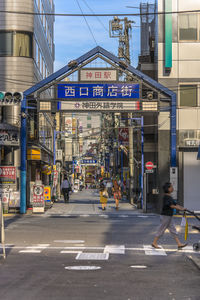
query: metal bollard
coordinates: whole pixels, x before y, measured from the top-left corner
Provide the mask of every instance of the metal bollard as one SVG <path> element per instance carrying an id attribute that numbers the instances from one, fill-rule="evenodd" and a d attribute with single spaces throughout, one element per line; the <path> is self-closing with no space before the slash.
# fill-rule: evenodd
<path id="1" fill-rule="evenodd" d="M 2 245 L 3 254 L 0 255 L 4 257 L 4 259 L 6 258 L 5 243 L 5 235 L 4 224 L 3 209 L 2 201 L 0 199 L 0 242 Z"/>

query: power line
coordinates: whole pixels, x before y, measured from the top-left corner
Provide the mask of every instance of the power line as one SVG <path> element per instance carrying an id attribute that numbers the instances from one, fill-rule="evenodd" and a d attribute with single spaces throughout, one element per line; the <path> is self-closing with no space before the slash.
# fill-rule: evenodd
<path id="1" fill-rule="evenodd" d="M 85 0 L 82 0 L 89 9 L 96 17 L 99 22 L 103 27 L 106 31 L 106 32 L 110 33 L 109 32 L 107 28 L 103 23 L 101 20 L 101 18 L 100 20 L 96 14 L 87 3 Z"/>
<path id="2" fill-rule="evenodd" d="M 88 22 L 87 21 L 86 16 L 85 16 L 81 7 L 78 0 L 76 0 L 77 4 L 78 5 L 80 10 L 82 13 L 82 15 L 90 32 L 96 44 L 96 46 L 98 46 L 97 42 L 93 33 Z"/>
<path id="3" fill-rule="evenodd" d="M 56 13 L 46 13 L 34 12 L 16 11 L 0 10 L 0 13 L 10 14 L 29 15 L 51 16 L 60 17 L 106 17 L 125 16 L 131 16 L 136 17 L 152 15 L 158 15 L 177 14 L 195 13 L 199 13 L 200 11 L 200 9 L 196 9 L 198 10 L 192 10 L 178 11 L 164 12 L 160 12 L 140 13 L 128 13 L 103 14 L 93 14 L 95 13 L 89 14 L 85 14 L 87 13 L 81 14 L 76 14 Z"/>

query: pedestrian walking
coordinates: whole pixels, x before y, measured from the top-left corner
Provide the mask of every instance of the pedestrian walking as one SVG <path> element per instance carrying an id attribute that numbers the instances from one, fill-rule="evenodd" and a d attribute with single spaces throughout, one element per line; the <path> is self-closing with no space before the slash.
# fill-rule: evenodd
<path id="1" fill-rule="evenodd" d="M 112 196 L 112 186 L 113 188 L 112 180 L 108 180 L 106 184 L 106 188 L 108 193 L 108 197 L 111 198 Z"/>
<path id="2" fill-rule="evenodd" d="M 69 193 L 71 189 L 70 183 L 67 177 L 65 176 L 63 181 L 61 185 L 61 190 L 64 196 L 64 201 L 65 203 L 69 202 Z"/>
<path id="3" fill-rule="evenodd" d="M 121 188 L 117 181 L 118 180 L 114 180 L 113 187 L 113 193 L 115 201 L 116 209 L 117 211 L 119 207 L 119 201 L 121 198 Z"/>
<path id="4" fill-rule="evenodd" d="M 108 199 L 108 193 L 106 188 L 104 184 L 102 182 L 100 185 L 100 191 L 99 189 L 100 195 L 100 202 L 102 206 L 102 210 L 106 210 L 106 207 Z"/>
<path id="5" fill-rule="evenodd" d="M 152 244 L 152 247 L 158 249 L 160 248 L 157 243 L 159 239 L 164 233 L 166 229 L 168 229 L 174 238 L 177 244 L 178 248 L 178 250 L 180 250 L 186 246 L 188 244 L 182 244 L 179 239 L 178 236 L 173 220 L 173 215 L 174 209 L 180 210 L 182 211 L 186 211 L 186 208 L 176 204 L 176 203 L 172 197 L 171 194 L 173 192 L 173 188 L 172 183 L 168 182 L 163 186 L 164 194 L 165 192 L 163 199 L 163 206 L 160 218 L 160 224 Z"/>

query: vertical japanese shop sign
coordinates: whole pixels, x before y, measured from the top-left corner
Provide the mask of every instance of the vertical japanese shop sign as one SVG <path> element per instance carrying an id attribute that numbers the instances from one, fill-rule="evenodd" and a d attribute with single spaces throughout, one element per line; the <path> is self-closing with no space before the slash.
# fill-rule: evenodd
<path id="1" fill-rule="evenodd" d="M 119 140 L 120 144 L 124 145 L 128 145 L 129 143 L 129 133 L 128 128 L 120 128 L 119 131 Z"/>
<path id="2" fill-rule="evenodd" d="M 35 184 L 33 187 L 33 212 L 44 212 L 44 204 L 45 206 L 44 199 L 44 186 L 39 184 Z"/>

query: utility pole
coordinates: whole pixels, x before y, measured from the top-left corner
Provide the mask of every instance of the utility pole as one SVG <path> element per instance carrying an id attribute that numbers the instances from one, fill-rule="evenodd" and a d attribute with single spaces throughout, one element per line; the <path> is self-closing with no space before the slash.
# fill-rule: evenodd
<path id="1" fill-rule="evenodd" d="M 130 171 L 129 169 L 130 179 L 129 191 L 130 195 L 130 203 L 133 204 L 134 202 L 133 188 L 134 186 L 134 156 L 133 139 L 133 134 L 132 117 L 132 113 L 129 113 L 128 116 L 129 134 L 129 165 Z"/>
<path id="2" fill-rule="evenodd" d="M 130 36 L 132 27 L 132 24 L 136 22 L 129 20 L 126 16 L 124 19 L 120 19 L 116 16 L 114 19 L 109 22 L 109 29 L 110 37 L 118 37 L 119 39 L 118 56 L 119 58 L 125 60 L 129 65 L 130 63 Z M 133 140 L 132 113 L 128 113 L 128 117 L 129 137 L 129 170 L 130 178 L 129 187 L 130 199 L 130 203 L 133 204 L 134 200 L 133 194 L 134 180 L 134 157 Z M 121 176 L 123 180 L 123 169 L 121 172 L 122 176 Z"/>
<path id="3" fill-rule="evenodd" d="M 109 22 L 109 33 L 111 38 L 119 38 L 118 55 L 119 58 L 125 60 L 129 65 L 130 63 L 130 48 L 129 44 L 132 26 L 133 23 L 136 23 L 133 21 L 127 19 L 129 18 L 126 17 L 122 19 L 120 19 L 116 16 L 115 15 L 114 19 Z"/>

